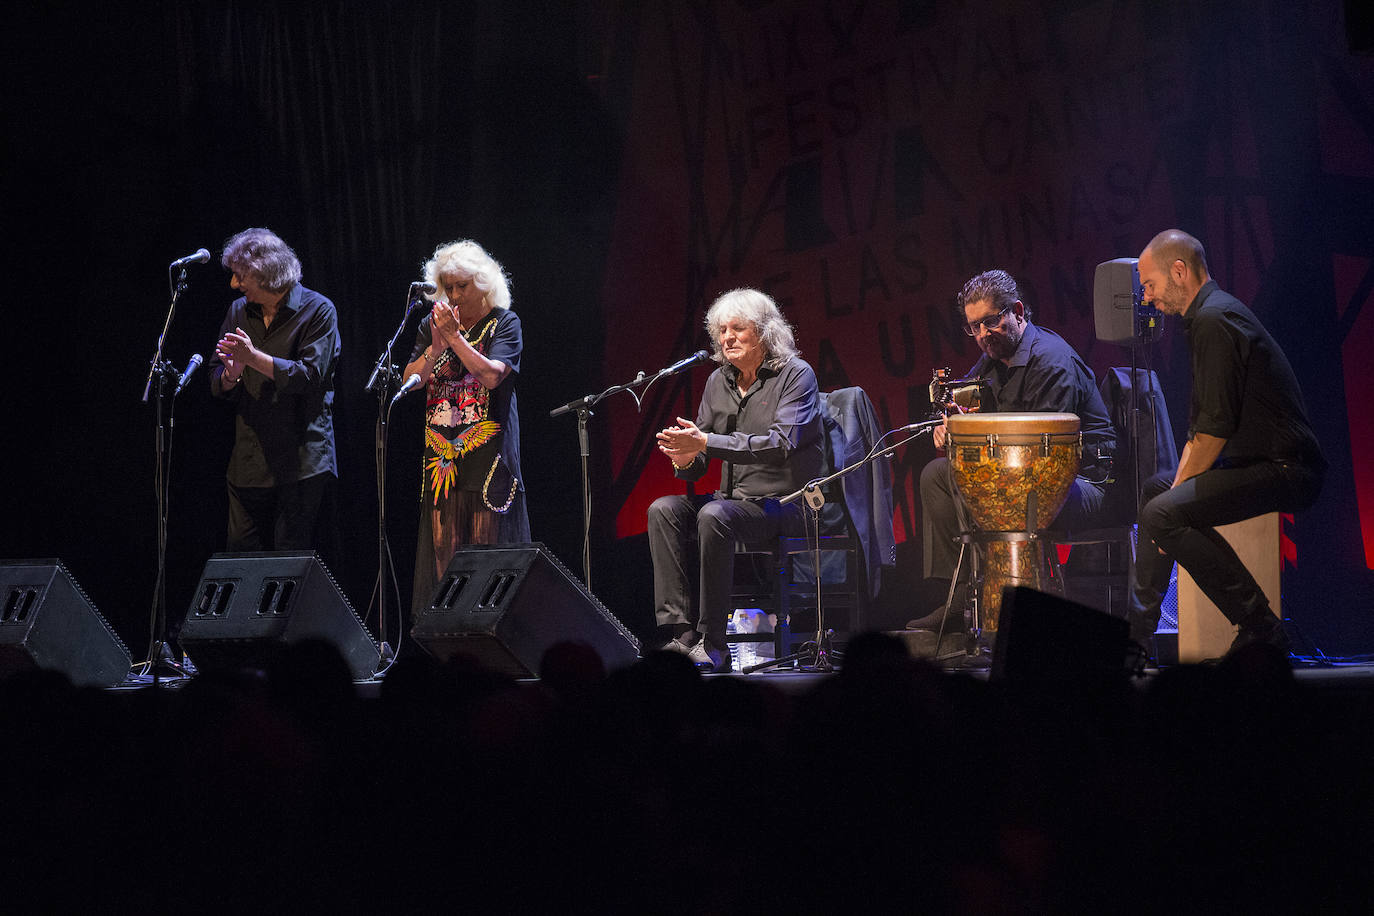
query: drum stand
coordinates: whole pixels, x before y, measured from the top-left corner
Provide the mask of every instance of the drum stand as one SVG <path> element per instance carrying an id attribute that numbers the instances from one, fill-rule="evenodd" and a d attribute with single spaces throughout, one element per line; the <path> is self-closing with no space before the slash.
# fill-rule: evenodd
<path id="1" fill-rule="evenodd" d="M 1047 542 L 1041 532 L 1028 528 L 1020 531 L 965 531 L 957 538 L 960 548 L 946 603 L 947 609 L 953 602 L 966 555 L 970 557 L 969 595 L 965 611 L 965 648 L 960 652 L 940 653 L 940 649 L 948 617 L 942 619 L 936 642 L 936 661 L 966 660 L 961 663 L 973 667 L 988 667 L 991 663 L 991 646 L 984 636 L 984 625 L 982 595 L 983 579 L 981 566 L 980 545 L 995 542 Z M 1031 524 L 1035 518 L 1035 494 L 1028 499 L 1027 521 Z M 1064 588 L 1062 576 L 1053 576 L 1053 583 L 1062 596 Z M 1042 571 L 1050 561 L 1042 554 L 1036 571 Z"/>

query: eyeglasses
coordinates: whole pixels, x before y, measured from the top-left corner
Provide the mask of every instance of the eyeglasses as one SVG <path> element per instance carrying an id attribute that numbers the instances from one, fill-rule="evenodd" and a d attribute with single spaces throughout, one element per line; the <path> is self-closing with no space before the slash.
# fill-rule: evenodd
<path id="1" fill-rule="evenodd" d="M 1000 309 L 996 314 L 974 321 L 963 326 L 964 333 L 968 336 L 975 337 L 980 326 L 985 331 L 990 331 L 1000 324 L 1005 314 L 1012 309 L 1013 305 L 1007 305 Z"/>

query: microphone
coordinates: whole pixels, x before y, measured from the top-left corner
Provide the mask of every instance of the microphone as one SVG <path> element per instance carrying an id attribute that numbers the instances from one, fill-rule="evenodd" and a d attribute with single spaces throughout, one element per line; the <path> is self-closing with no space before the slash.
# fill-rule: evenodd
<path id="1" fill-rule="evenodd" d="M 690 356 L 680 360 L 661 370 L 656 375 L 660 377 L 672 375 L 691 367 L 710 358 L 707 350 L 699 350 Z"/>
<path id="2" fill-rule="evenodd" d="M 179 394 L 189 381 L 194 372 L 203 362 L 203 358 L 201 354 L 197 353 L 191 356 L 185 369 L 180 376 L 174 391 L 174 395 Z"/>
<path id="3" fill-rule="evenodd" d="M 393 397 L 391 403 L 394 404 L 410 391 L 418 387 L 421 383 L 421 379 L 418 374 L 412 373 Z"/>
<path id="4" fill-rule="evenodd" d="M 410 287 L 412 291 L 416 291 L 428 295 L 432 295 L 437 292 L 437 288 L 436 284 L 426 281 L 411 282 Z"/>
<path id="5" fill-rule="evenodd" d="M 193 254 L 177 259 L 170 264 L 169 270 L 174 269 L 183 268 L 192 264 L 209 262 L 210 257 L 210 253 L 206 248 L 202 248 Z"/>

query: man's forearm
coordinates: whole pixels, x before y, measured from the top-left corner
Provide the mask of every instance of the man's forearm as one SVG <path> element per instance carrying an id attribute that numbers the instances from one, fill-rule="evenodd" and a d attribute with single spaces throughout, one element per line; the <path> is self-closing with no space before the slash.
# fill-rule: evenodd
<path id="1" fill-rule="evenodd" d="M 1184 446 L 1173 484 L 1175 486 L 1211 468 L 1216 461 L 1228 440 L 1197 432 Z"/>

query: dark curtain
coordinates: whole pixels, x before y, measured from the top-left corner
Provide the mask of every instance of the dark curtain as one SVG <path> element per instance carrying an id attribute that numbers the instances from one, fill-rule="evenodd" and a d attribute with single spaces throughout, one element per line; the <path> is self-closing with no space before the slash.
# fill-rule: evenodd
<path id="1" fill-rule="evenodd" d="M 341 474 L 336 574 L 361 614 L 376 575 L 375 400 L 363 390 L 373 361 L 403 315 L 408 284 L 438 243 L 475 237 L 506 266 L 526 332 L 525 371 L 518 385 L 535 537 L 558 545 L 566 562 L 576 560 L 581 527 L 576 494 L 578 445 L 570 419 L 548 420 L 551 407 L 599 387 L 600 335 L 596 301 L 618 148 L 602 75 L 601 17 L 575 4 L 367 3 L 261 4 L 161 2 L 117 10 L 93 3 L 60 3 L 17 13 L 5 37 L 8 104 L 5 190 L 10 228 L 5 312 L 17 353 L 5 375 L 34 393 L 6 411 L 14 436 L 5 464 L 16 498 L 0 556 L 60 555 L 139 656 L 144 643 L 155 568 L 152 408 L 139 399 L 169 301 L 165 264 L 204 245 L 215 254 L 208 266 L 195 266 L 167 336 L 164 355 L 180 366 L 193 351 L 208 356 L 231 291 L 218 261 L 222 240 L 248 226 L 268 226 L 294 246 L 303 263 L 305 284 L 328 295 L 339 308 L 344 351 L 338 379 L 337 429 Z M 232 434 L 231 417 L 198 377 L 176 402 L 168 602 L 183 612 L 207 555 L 224 547 L 224 472 Z M 388 516 L 403 606 L 408 606 L 419 481 L 421 411 L 414 397 L 392 411 Z M 408 356 L 418 311 L 397 343 L 397 360 Z"/>

